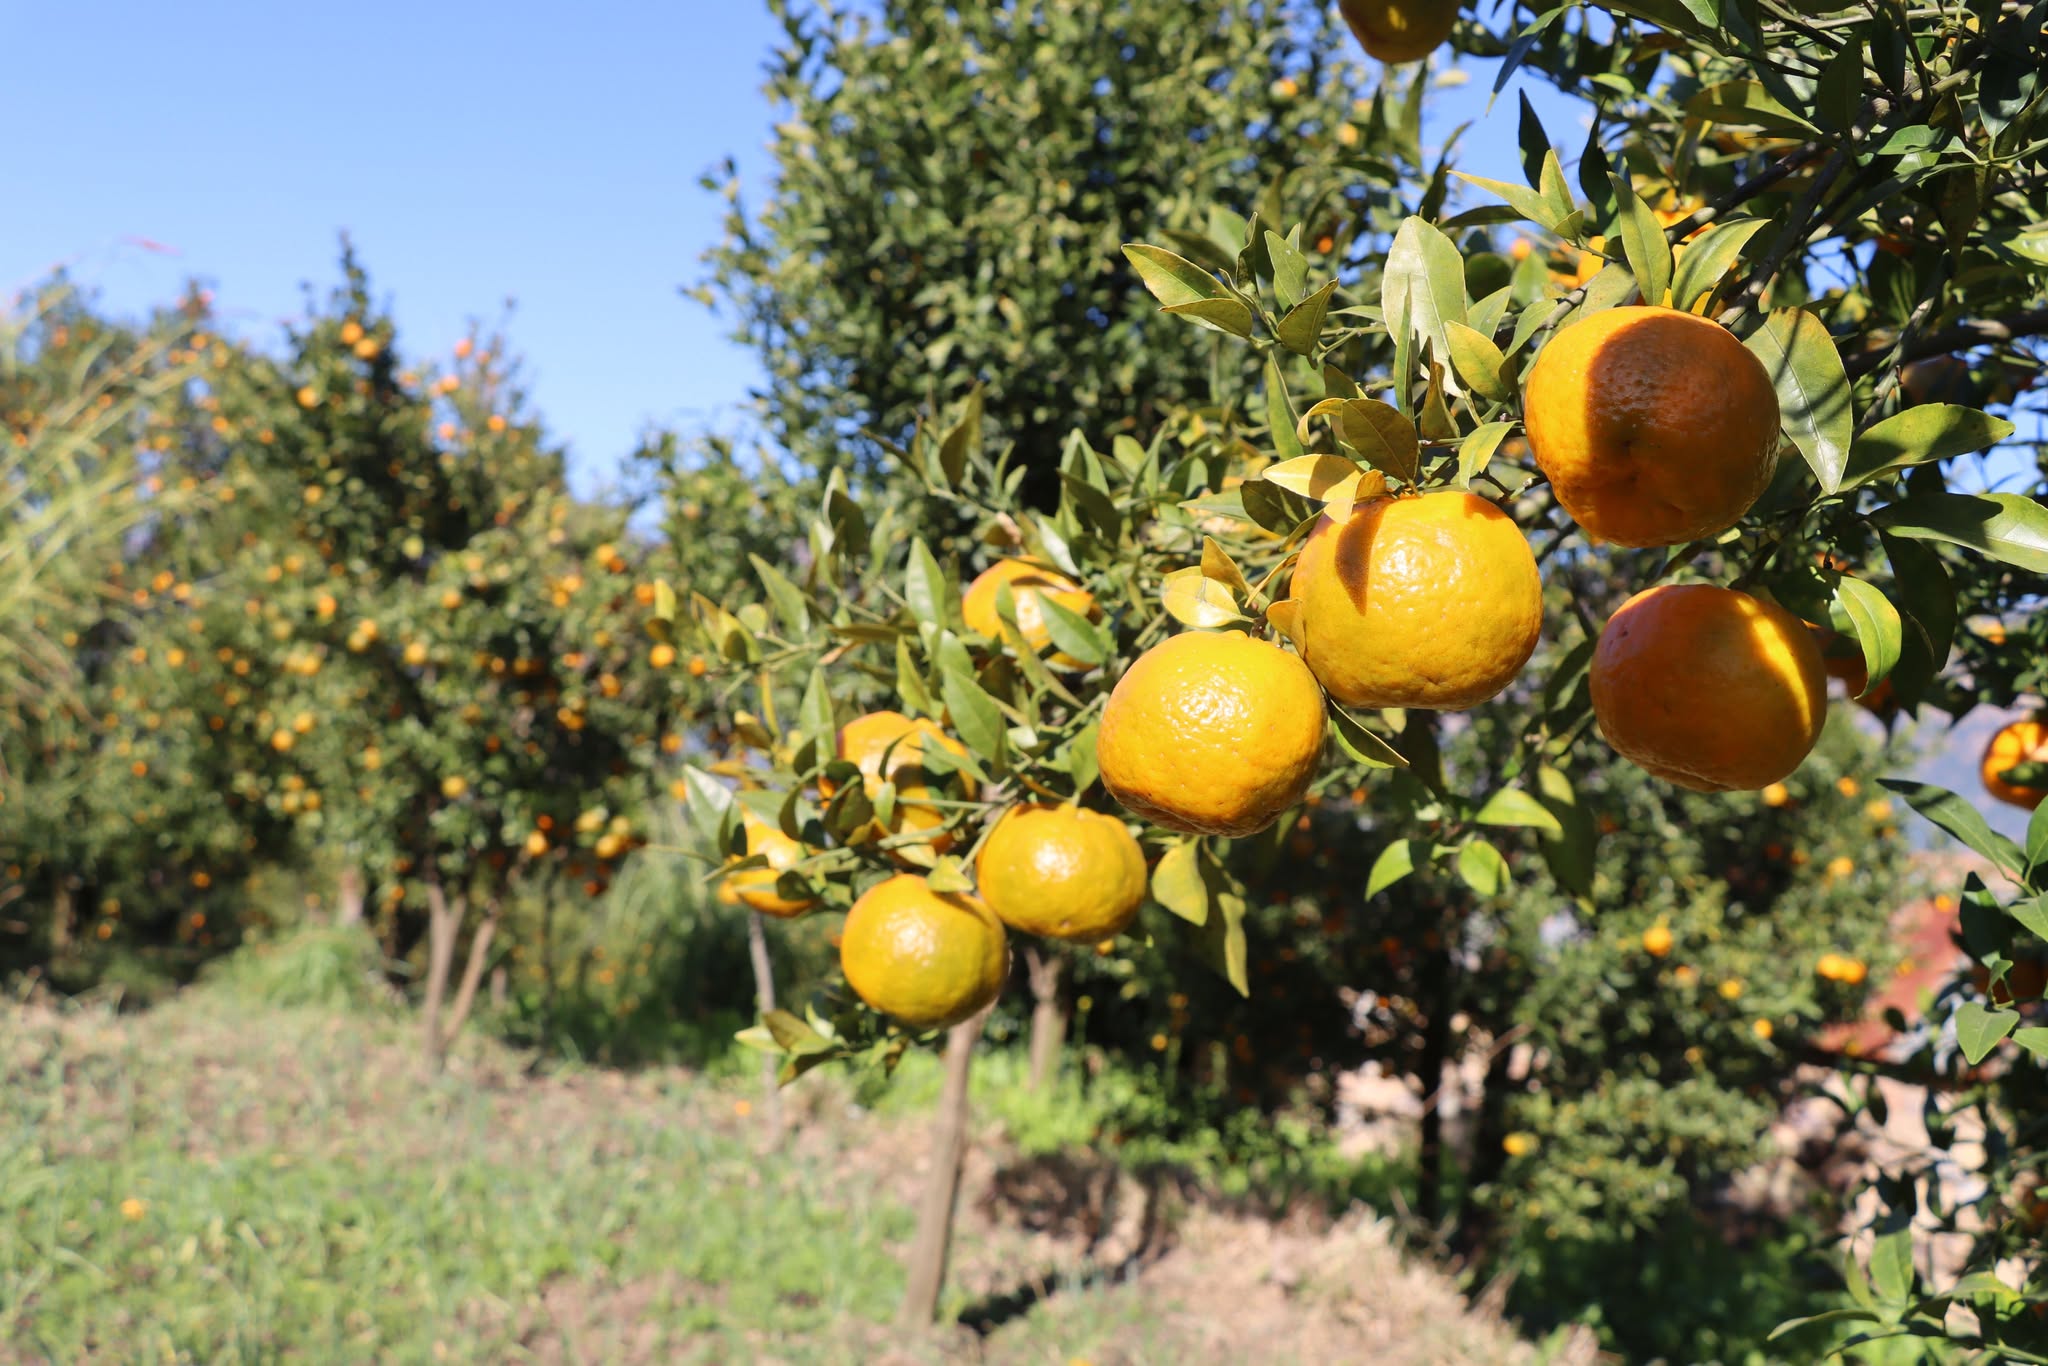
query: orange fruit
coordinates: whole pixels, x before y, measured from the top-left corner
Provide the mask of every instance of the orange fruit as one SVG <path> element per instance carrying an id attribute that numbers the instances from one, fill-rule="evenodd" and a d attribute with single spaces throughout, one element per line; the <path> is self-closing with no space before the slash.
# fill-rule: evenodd
<path id="1" fill-rule="evenodd" d="M 778 876 L 806 857 L 808 852 L 802 844 L 749 810 L 742 809 L 742 825 L 746 835 L 748 856 L 761 855 L 767 859 L 768 867 L 742 870 L 731 874 L 725 879 L 741 903 L 770 916 L 792 918 L 812 908 L 816 902 L 811 898 L 793 899 L 783 896 L 777 889 Z"/>
<path id="2" fill-rule="evenodd" d="M 651 667 L 658 670 L 667 668 L 673 665 L 677 656 L 674 646 L 664 642 L 655 644 L 649 651 L 648 661 Z"/>
<path id="3" fill-rule="evenodd" d="M 849 837 L 848 843 L 864 843 L 889 836 L 934 830 L 945 823 L 945 815 L 928 801 L 931 795 L 931 777 L 921 764 L 928 742 L 957 756 L 966 757 L 965 747 L 927 719 L 913 719 L 894 711 L 880 711 L 858 718 L 839 729 L 836 748 L 838 757 L 858 765 L 862 773 L 864 788 L 872 801 L 886 782 L 894 785 L 896 797 L 893 819 L 886 828 L 878 821 L 871 821 Z M 941 854 L 954 843 L 950 832 L 939 832 L 924 842 Z M 820 781 L 820 792 L 829 799 L 835 790 L 830 781 Z"/>
<path id="4" fill-rule="evenodd" d="M 1534 457 L 1566 512 L 1591 535 L 1622 546 L 1672 546 L 1715 535 L 1737 522 L 1765 490 L 1775 469 L 1780 429 L 1779 404 L 1766 368 L 1729 331 L 1708 320 L 1668 308 L 1635 306 L 1605 310 L 1563 329 L 1541 350 L 1529 375 L 1524 396 L 1525 422 Z"/>
<path id="5" fill-rule="evenodd" d="M 461 775 L 448 775 L 441 780 L 440 790 L 444 798 L 451 800 L 458 800 L 468 791 L 467 779 Z"/>
<path id="6" fill-rule="evenodd" d="M 2019 785 L 2007 781 L 2004 774 L 2020 764 L 2048 763 L 2048 727 L 2040 720 L 2031 718 L 2012 722 L 1997 732 L 1989 742 L 1981 762 L 1981 778 L 1989 794 L 1999 801 L 2031 810 L 2040 804 L 2048 789 Z"/>
<path id="7" fill-rule="evenodd" d="M 1654 957 L 1663 958 L 1670 953 L 1674 945 L 1674 934 L 1667 926 L 1660 924 L 1648 928 L 1642 936 L 1642 945 L 1645 952 Z"/>
<path id="8" fill-rule="evenodd" d="M 1826 711 L 1826 680 L 1819 648 L 1806 624 L 1782 608 L 1740 592 L 1711 585 L 1658 585 L 1635 595 L 1616 612 L 1601 633 L 1590 669 L 1591 700 L 1600 731 L 1617 752 L 1659 778 L 1699 791 L 1770 788 L 1794 771 L 1818 739 Z"/>
<path id="9" fill-rule="evenodd" d="M 975 869 L 979 892 L 996 916 L 1012 929 L 1061 940 L 1093 944 L 1119 935 L 1137 914 L 1146 894 L 1147 872 L 1142 851 L 1120 818 L 1075 807 L 1033 804 L 1011 808 L 998 821 L 978 853 Z"/>
<path id="10" fill-rule="evenodd" d="M 1104 786 L 1127 809 L 1156 825 L 1183 832 L 1238 837 L 1258 832 L 1302 799 L 1318 768 L 1327 718 L 1321 690 L 1306 663 L 1276 645 L 1238 633 L 1190 632 L 1173 636 L 1147 650 L 1125 671 L 1104 707 L 1098 734 L 1098 765 Z"/>
<path id="11" fill-rule="evenodd" d="M 1063 608 L 1093 621 L 1101 614 L 1093 595 L 1062 573 L 1021 559 L 1003 559 L 978 576 L 964 591 L 962 609 L 967 627 L 993 640 L 1002 638 L 1002 623 L 997 610 L 997 592 L 1006 583 L 1011 590 L 1018 631 L 1033 650 L 1042 653 L 1052 641 L 1042 600 L 1049 598 Z M 1089 665 L 1057 651 L 1049 662 L 1064 669 L 1084 669 Z"/>
<path id="12" fill-rule="evenodd" d="M 1458 0 L 1340 0 L 1339 10 L 1369 56 L 1390 64 L 1420 61 L 1448 39 L 1458 19 Z"/>
<path id="13" fill-rule="evenodd" d="M 1517 676 L 1537 645 L 1542 619 L 1542 586 L 1533 554 L 1515 523 L 1490 502 L 1466 491 L 1446 491 L 1410 497 L 1376 499 L 1356 505 L 1342 524 L 1323 517 L 1303 548 L 1293 579 L 1302 657 L 1333 699 L 1350 706 L 1465 709 L 1497 695 Z"/>
<path id="14" fill-rule="evenodd" d="M 973 897 L 933 892 L 922 875 L 898 874 L 872 887 L 855 902 L 845 919 L 840 942 L 841 967 L 850 986 L 868 1006 L 919 1030 L 950 1026 L 972 1017 L 998 996 L 1008 971 L 1008 951 L 1002 924 L 985 904 Z"/>

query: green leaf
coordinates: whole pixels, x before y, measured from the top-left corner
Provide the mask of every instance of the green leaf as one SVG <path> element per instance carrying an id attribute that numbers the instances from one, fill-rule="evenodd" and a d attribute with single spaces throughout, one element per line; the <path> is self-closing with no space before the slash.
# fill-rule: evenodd
<path id="1" fill-rule="evenodd" d="M 2017 1011 L 1989 1008 L 1980 1002 L 1970 1001 L 1959 1007 L 1954 1015 L 1958 1045 L 1966 1061 L 1974 1066 L 1982 1061 L 2021 1021 Z"/>
<path id="2" fill-rule="evenodd" d="M 1232 299 L 1231 295 L 1210 272 L 1174 253 L 1149 245 L 1133 244 L 1123 247 L 1124 254 L 1138 272 L 1147 289 L 1167 308 L 1201 301 Z"/>
<path id="3" fill-rule="evenodd" d="M 1198 566 L 1175 571 L 1163 577 L 1162 602 L 1167 612 L 1184 625 L 1198 629 L 1213 629 L 1246 620 L 1239 604 L 1224 585 L 1206 577 Z"/>
<path id="4" fill-rule="evenodd" d="M 1465 182 L 1495 194 L 1523 217 L 1547 229 L 1554 229 L 1563 216 L 1556 213 L 1555 208 L 1544 195 L 1534 189 L 1471 175 L 1453 170 L 1452 175 Z"/>
<path id="5" fill-rule="evenodd" d="M 1412 873 L 1414 866 L 1414 854 L 1412 842 L 1404 838 L 1389 843 L 1376 858 L 1369 871 L 1364 896 L 1369 899 Z"/>
<path id="6" fill-rule="evenodd" d="M 1519 828 L 1531 828 L 1553 838 L 1561 838 L 1565 832 L 1557 817 L 1533 795 L 1519 788 L 1505 787 L 1496 792 L 1482 805 L 1472 819 L 1480 825 Z"/>
<path id="7" fill-rule="evenodd" d="M 896 688 L 903 705 L 913 713 L 933 717 L 937 716 L 939 710 L 913 657 L 908 636 L 899 636 L 896 643 Z"/>
<path id="8" fill-rule="evenodd" d="M 1414 422 L 1396 408 L 1378 400 L 1363 398 L 1344 400 L 1339 416 L 1339 432 L 1343 441 L 1375 468 L 1411 484 L 1418 482 L 1420 471 L 1419 439 Z"/>
<path id="9" fill-rule="evenodd" d="M 1720 284 L 1750 239 L 1767 225 L 1768 220 L 1759 217 L 1717 221 L 1685 245 L 1676 257 L 1671 304 L 1682 311 L 1689 311 Z"/>
<path id="10" fill-rule="evenodd" d="M 1096 484 L 1068 470 L 1060 470 L 1059 477 L 1064 491 L 1082 522 L 1109 544 L 1114 545 L 1122 535 L 1122 517 L 1109 495 Z"/>
<path id="11" fill-rule="evenodd" d="M 1254 590 L 1233 558 L 1212 538 L 1204 535 L 1201 570 L 1204 576 L 1224 586 L 1240 601 L 1249 601 L 1257 596 Z"/>
<path id="12" fill-rule="evenodd" d="M 734 793 L 724 782 L 686 762 L 681 768 L 687 794 L 684 806 L 692 825 L 705 843 L 722 855 L 726 824 L 734 806 Z"/>
<path id="13" fill-rule="evenodd" d="M 1185 840 L 1175 845 L 1162 856 L 1154 870 L 1151 882 L 1152 896 L 1160 905 L 1187 922 L 1199 926 L 1206 922 L 1210 915 L 1211 889 L 1202 867 L 1200 840 Z"/>
<path id="14" fill-rule="evenodd" d="M 1817 1314 L 1791 1319 L 1778 1324 L 1767 1337 L 1766 1341 L 1776 1341 L 1781 1337 L 1808 1326 L 1847 1323 L 1880 1323 L 1884 1321 L 1882 1316 L 1872 1310 L 1855 1307 L 1844 1307 L 1824 1311 Z"/>
<path id="15" fill-rule="evenodd" d="M 1608 177 L 1615 196 L 1620 233 L 1627 262 L 1638 283 L 1643 303 L 1650 305 L 1661 305 L 1673 279 L 1673 256 L 1662 225 L 1648 206 L 1637 195 L 1628 175 L 1610 172 Z"/>
<path id="16" fill-rule="evenodd" d="M 2029 865 L 2036 868 L 2048 861 L 2048 802 L 2044 802 L 2035 808 L 2030 817 L 2026 837 L 2025 849 Z"/>
<path id="17" fill-rule="evenodd" d="M 1867 581 L 1843 574 L 1836 583 L 1834 600 L 1848 618 L 1862 651 L 1867 671 L 1866 695 L 1890 675 L 1901 654 L 1903 627 L 1899 613 L 1887 597 Z"/>
<path id="18" fill-rule="evenodd" d="M 1876 424 L 1854 441 L 1842 485 L 1852 487 L 1903 468 L 1984 450 L 2012 435 L 2016 427 L 2011 422 L 1968 407 L 1949 404 L 1923 404 L 1906 409 Z"/>
<path id="19" fill-rule="evenodd" d="M 1489 338 L 1466 324 L 1454 321 L 1446 324 L 1450 360 L 1457 373 L 1473 391 L 1495 402 L 1511 402 L 1515 388 L 1505 377 L 1506 360 L 1496 344 Z"/>
<path id="20" fill-rule="evenodd" d="M 1815 474 L 1824 493 L 1834 493 L 1840 486 L 1854 428 L 1850 386 L 1835 343 L 1820 319 L 1800 308 L 1775 309 L 1763 325 L 1744 344 L 1761 360 L 1777 392 L 1783 426 Z"/>
<path id="21" fill-rule="evenodd" d="M 791 1052 L 805 1051 L 816 1047 L 829 1046 L 829 1042 L 801 1018 L 786 1010 L 772 1009 L 763 1013 L 762 1025 L 783 1050 Z"/>
<path id="22" fill-rule="evenodd" d="M 1337 286 L 1335 281 L 1329 281 L 1289 310 L 1276 327 L 1275 334 L 1282 345 L 1302 356 L 1313 355 L 1318 345 L 1330 301 Z"/>
<path id="23" fill-rule="evenodd" d="M 1752 127 L 1800 138 L 1812 137 L 1819 131 L 1771 96 L 1759 80 L 1733 80 L 1711 86 L 1695 95 L 1684 105 L 1687 116 L 1733 127 Z"/>
<path id="24" fill-rule="evenodd" d="M 950 430 L 942 441 L 939 453 L 939 464 L 947 487 L 956 489 L 960 487 L 969 456 L 980 452 L 982 445 L 982 424 L 983 402 L 981 386 L 977 383 L 969 392 L 960 421 Z"/>
<path id="25" fill-rule="evenodd" d="M 1269 466 L 1258 475 L 1258 480 L 1317 502 L 1324 501 L 1334 494 L 1339 497 L 1348 496 L 1344 486 L 1359 477 L 1361 471 L 1354 462 L 1339 456 L 1311 453 Z"/>
<path id="26" fill-rule="evenodd" d="M 1085 665 L 1094 666 L 1101 665 L 1108 656 L 1109 648 L 1096 624 L 1057 601 L 1052 594 L 1040 594 L 1038 600 L 1048 635 L 1056 650 Z"/>
<path id="27" fill-rule="evenodd" d="M 1456 866 L 1459 876 L 1478 896 L 1489 897 L 1501 894 L 1512 882 L 1506 860 L 1490 842 L 1472 838 L 1459 849 Z"/>
<path id="28" fill-rule="evenodd" d="M 1252 309 L 1235 297 L 1218 300 L 1204 300 L 1185 304 L 1168 306 L 1162 311 L 1179 316 L 1189 317 L 1205 326 L 1246 340 L 1252 336 L 1255 319 Z"/>
<path id="29" fill-rule="evenodd" d="M 1303 455 L 1304 447 L 1296 425 L 1294 409 L 1277 356 L 1268 354 L 1264 369 L 1264 395 L 1268 433 L 1278 459 L 1287 460 Z"/>
<path id="30" fill-rule="evenodd" d="M 970 670 L 956 665 L 949 665 L 941 670 L 941 690 L 953 729 L 972 751 L 996 768 L 1001 769 L 1006 729 L 1000 709 L 992 696 L 982 688 Z"/>
<path id="31" fill-rule="evenodd" d="M 1880 779 L 1880 785 L 1904 798 L 1914 810 L 2013 877 L 2020 878 L 2024 874 L 2025 860 L 2018 846 L 2008 838 L 1992 830 L 1979 811 L 1960 796 L 1942 787 L 1899 779 Z"/>
<path id="32" fill-rule="evenodd" d="M 1243 925 L 1247 907 L 1244 899 L 1232 892 L 1223 892 L 1215 898 L 1215 907 L 1219 914 L 1212 914 L 1205 923 L 1196 929 L 1195 948 L 1211 968 L 1228 981 L 1241 997 L 1249 997 L 1248 951 Z"/>
<path id="33" fill-rule="evenodd" d="M 750 554 L 749 559 L 778 614 L 793 634 L 800 637 L 808 631 L 810 623 L 809 612 L 802 595 L 793 583 L 780 571 L 757 555 Z"/>
<path id="34" fill-rule="evenodd" d="M 1339 744 L 1352 759 L 1375 768 L 1406 768 L 1410 763 L 1390 743 L 1337 706 L 1331 705 L 1328 710 Z"/>
<path id="35" fill-rule="evenodd" d="M 1893 585 L 1906 626 L 1900 656 L 1891 676 L 1896 696 L 1909 708 L 1918 704 L 1947 665 L 1958 615 L 1954 589 L 1939 553 L 1929 544 L 1881 533 L 1880 540 L 1892 568 Z"/>
<path id="36" fill-rule="evenodd" d="M 905 600 L 915 618 L 920 622 L 943 628 L 950 618 L 953 599 L 946 575 L 926 543 L 920 538 L 913 542 L 906 571 Z"/>
<path id="37" fill-rule="evenodd" d="M 829 746 L 837 730 L 836 713 L 831 690 L 822 668 L 814 667 L 808 680 L 798 709 L 798 723 L 802 734 L 820 740 Z"/>
<path id="38" fill-rule="evenodd" d="M 1418 336 L 1428 342 L 1437 357 L 1448 356 L 1447 322 L 1466 320 L 1463 258 L 1451 240 L 1424 220 L 1411 216 L 1402 223 L 1384 261 L 1382 280 L 1382 314 L 1389 332 L 1398 344 Z M 1402 380 L 1397 374 L 1397 395 Z"/>
<path id="39" fill-rule="evenodd" d="M 1542 849 L 1552 874 L 1565 889 L 1581 899 L 1590 899 L 1594 891 L 1598 832 L 1592 812 L 1578 799 L 1566 774 L 1545 764 L 1538 769 L 1537 798 L 1557 821 L 1563 833 L 1559 838 L 1542 840 Z"/>
<path id="40" fill-rule="evenodd" d="M 2013 1036 L 2014 1042 L 2034 1056 L 2048 1063 L 2048 1027 L 2033 1026 L 2017 1030 Z"/>
<path id="41" fill-rule="evenodd" d="M 2006 913 L 2044 943 L 2048 943 L 2048 894 L 2042 894 L 2013 903 L 2005 908 Z"/>
<path id="42" fill-rule="evenodd" d="M 1275 297 L 1282 309 L 1290 309 L 1303 298 L 1306 288 L 1307 260 L 1292 242 L 1269 230 L 1263 233 L 1268 257 L 1272 265 Z"/>
<path id="43" fill-rule="evenodd" d="M 2026 497 L 2012 494 L 1923 493 L 1874 510 L 1870 519 L 1879 527 L 1912 539 L 1944 541 L 1969 548 L 2020 568 L 2039 573 L 2048 573 L 2048 509 Z"/>
<path id="44" fill-rule="evenodd" d="M 1880 1235 L 1874 1243 L 1870 1261 L 1870 1278 L 1873 1289 L 1882 1300 L 1896 1304 L 1905 1302 L 1911 1295 L 1915 1277 L 1912 1256 L 1912 1234 L 1910 1228 L 1901 1227 Z"/>
<path id="45" fill-rule="evenodd" d="M 1472 481 L 1486 470 L 1502 442 L 1513 429 L 1513 424 L 1505 421 L 1494 421 L 1480 425 L 1461 442 L 1458 455 L 1458 482 L 1468 488 Z"/>

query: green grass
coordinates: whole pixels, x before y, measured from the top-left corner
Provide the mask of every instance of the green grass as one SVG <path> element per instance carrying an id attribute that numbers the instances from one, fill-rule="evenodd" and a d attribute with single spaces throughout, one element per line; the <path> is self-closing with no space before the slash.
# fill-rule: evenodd
<path id="1" fill-rule="evenodd" d="M 592 1073 L 549 1078 L 543 1107 L 502 1088 L 534 1085 L 509 1076 L 483 1088 L 460 1076 L 423 1084 L 393 1026 L 365 1018 L 254 1012 L 193 1001 L 160 1012 L 157 1040 L 117 1027 L 18 1028 L 7 1049 L 0 1159 L 0 1341 L 49 1359 L 268 1361 L 287 1345 L 310 1358 L 509 1360 L 532 1341 L 581 1339 L 580 1354 L 597 1357 L 655 1322 L 663 1335 L 641 1353 L 718 1360 L 754 1355 L 768 1339 L 796 1340 L 842 1318 L 886 1318 L 901 1284 L 890 1243 L 907 1235 L 908 1208 L 848 1202 L 830 1179 L 830 1149 L 803 1163 L 758 1159 L 728 1097 L 685 1095 Z M 220 1066 L 253 1050 L 266 1054 L 275 1071 Z"/>
<path id="2" fill-rule="evenodd" d="M 379 990 L 358 994 L 359 944 L 318 939 L 253 956 L 151 1012 L 0 1008 L 0 1361 L 212 1362 L 874 1362 L 1172 1362 L 1253 1357 L 1278 1362 L 1341 1359 L 1365 1315 L 1399 1318 L 1387 1331 L 1418 1363 L 1537 1361 L 1495 1321 L 1465 1314 L 1446 1278 L 1404 1265 L 1380 1230 L 1357 1222 L 1323 1233 L 1190 1206 L 1135 1281 L 1088 1275 L 1094 1218 L 1069 1198 L 1109 1172 L 1104 1130 L 1130 1118 L 1126 1090 L 1067 1077 L 1050 1097 L 1024 1093 L 1021 1056 L 990 1048 L 976 1061 L 977 1128 L 939 1327 L 910 1335 L 892 1326 L 928 1140 L 934 1061 L 913 1056 L 878 1109 L 841 1076 L 815 1075 L 784 1094 L 794 1136 L 777 1154 L 759 1153 L 758 1079 L 748 1070 L 530 1068 L 530 1058 L 473 1034 L 438 1079 L 420 1067 L 414 1020 Z M 957 1317 L 1038 1279 L 1053 1291 L 978 1338 Z M 336 1003 L 318 1010 L 264 1004 L 300 988 Z M 1390 1305 L 1385 1288 L 1398 1275 L 1410 1287 Z M 1295 1268 L 1278 1285 L 1265 1267 Z"/>

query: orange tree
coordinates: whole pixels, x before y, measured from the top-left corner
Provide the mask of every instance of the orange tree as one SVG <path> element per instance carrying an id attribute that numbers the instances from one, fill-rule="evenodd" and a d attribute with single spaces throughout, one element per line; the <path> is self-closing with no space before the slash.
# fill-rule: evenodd
<path id="1" fill-rule="evenodd" d="M 1459 1214 L 1480 1247 L 1596 1244 L 1597 1220 L 1556 1221 L 1555 1198 L 1581 1210 L 1631 1188 L 1609 1302 L 1638 1316 L 1616 1339 L 1657 1351 L 1644 1295 L 1660 1267 L 1626 1257 L 1629 1240 L 1695 1208 L 1749 1156 L 1766 1099 L 1785 1094 L 1823 1019 L 1853 1012 L 1881 950 L 1895 799 L 1864 794 L 1869 744 L 1821 738 L 1830 673 L 1874 713 L 2015 701 L 2028 687 L 2048 520 L 2010 416 L 2031 394 L 2041 297 L 2038 12 L 1792 15 L 1766 5 L 1549 10 L 1502 33 L 1459 19 L 1451 43 L 1598 101 L 1586 148 L 1561 156 L 1526 105 L 1520 123 L 1527 183 L 1475 182 L 1483 201 L 1451 214 L 1447 167 L 1402 174 L 1418 80 L 1322 55 L 1312 85 L 1373 92 L 1327 141 L 1360 191 L 1339 260 L 1326 262 L 1312 193 L 1203 205 L 1190 174 L 1152 192 L 1159 218 L 1123 259 L 1169 312 L 1248 347 L 1157 425 L 1057 443 L 1058 498 L 1017 499 L 1019 446 L 981 452 L 981 425 L 1010 438 L 1001 354 L 925 341 L 921 361 L 975 390 L 936 432 L 895 417 L 866 438 L 895 459 L 894 480 L 832 481 L 800 577 L 767 575 L 754 613 L 698 602 L 694 625 L 719 658 L 784 677 L 783 724 L 755 727 L 768 790 L 733 801 L 703 779 L 692 811 L 722 852 L 756 858 L 740 807 L 810 851 L 777 875 L 786 899 L 851 912 L 915 867 L 940 903 L 974 892 L 979 851 L 1019 803 L 1122 804 L 1152 859 L 1151 896 L 1240 993 L 1293 969 L 1350 920 L 1399 923 L 1377 961 L 1341 960 L 1360 1035 L 1399 1038 L 1426 1095 L 1474 1045 L 1503 1069 L 1481 1112 L 1512 1129 L 1468 1160 L 1520 1232 Z M 893 1056 L 912 1035 L 845 1009 L 766 1022 L 793 1071 L 835 1055 Z M 829 306 L 785 289 L 782 345 L 816 342 L 782 378 L 844 384 L 855 416 L 879 415 L 856 356 L 834 370 Z M 1957 1010 L 1972 1063 L 2025 1017 L 2008 950 L 2027 937 L 2024 911 L 1996 911 L 1985 988 L 2013 1003 Z M 916 1028 L 974 1014 L 988 983 L 931 936 L 901 932 L 902 974 L 931 976 L 948 1008 L 906 1012 Z M 1889 1260 L 1869 1305 L 1799 1330 L 1818 1337 L 1859 1315 L 1926 1332 L 1934 1309 Z M 1325 849 L 1365 846 L 1365 906 L 1284 887 Z M 2042 1271 L 1964 1292 L 2009 1352 Z M 970 620 L 961 594 L 981 562 L 1023 556 L 1041 582 L 996 590 L 994 622 Z M 802 264 L 837 280 L 900 275 L 884 234 Z M 1448 1216 L 1441 1124 L 1424 1119 L 1421 1209 Z M 1560 284 L 1537 251 L 1496 251 L 1495 226 L 1521 219 L 1576 269 Z M 934 8 L 890 7 L 893 36 L 930 44 L 960 31 Z M 1264 1065 L 1253 1043 L 1201 1032 L 1192 1051 Z M 1955 829 L 1974 829 L 1942 795 L 1907 787 L 1898 795 Z M 909 998 L 848 963 L 852 988 L 887 1007 Z M 1509 983 L 1570 982 L 1484 1007 L 1492 973 Z M 1332 743 L 1320 757 L 1300 726 L 1322 708 Z M 850 722 L 893 709 L 881 746 Z M 792 213 L 834 214 L 817 184 Z M 1547 1162 L 1543 1129 L 1582 1146 Z M 1547 915 L 1516 927 L 1524 885 Z M 1396 59 L 1362 6 L 1352 25 Z M 1060 287 L 1124 267 L 1098 257 Z M 919 137 L 958 124 L 906 114 Z M 1548 1045 L 1514 1062 L 1516 1030 Z"/>
<path id="2" fill-rule="evenodd" d="M 325 850 L 340 873 L 338 899 L 344 919 L 370 908 L 391 952 L 404 957 L 425 937 L 425 1050 L 436 1060 L 470 1008 L 514 888 L 541 884 L 585 899 L 596 896 L 640 837 L 643 779 L 686 681 L 672 650 L 645 635 L 652 590 L 636 592 L 618 513 L 571 503 L 560 459 L 526 412 L 500 338 L 465 339 L 447 371 L 408 367 L 358 265 L 345 257 L 343 288 L 290 337 L 281 357 L 256 359 L 224 380 L 219 411 L 235 443 L 223 477 L 237 496 L 213 529 L 233 548 L 212 584 L 199 690 L 214 744 L 237 755 L 232 797 L 292 820 L 307 847 Z M 451 1018 L 441 1014 L 464 930 L 471 935 Z"/>

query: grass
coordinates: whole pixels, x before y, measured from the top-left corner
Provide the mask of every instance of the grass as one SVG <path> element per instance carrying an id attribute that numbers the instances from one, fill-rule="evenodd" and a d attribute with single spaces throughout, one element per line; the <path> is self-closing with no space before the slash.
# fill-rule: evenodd
<path id="1" fill-rule="evenodd" d="M 652 1069 L 628 1074 L 573 1066 L 529 1075 L 522 1055 L 471 1039 L 445 1077 L 429 1080 L 417 1066 L 412 1021 L 389 1007 L 309 1010 L 262 1005 L 275 979 L 326 983 L 339 1002 L 353 998 L 347 947 L 321 944 L 248 978 L 230 973 L 145 1015 L 10 1008 L 0 1023 L 0 1361 L 558 1361 L 683 1362 L 1194 1361 L 1253 1355 L 1272 1361 L 1330 1359 L 1374 1315 L 1398 1345 L 1375 1359 L 1421 1363 L 1530 1361 L 1530 1354 L 1496 1323 L 1466 1314 L 1441 1276 L 1402 1266 L 1375 1224 L 1292 1235 L 1273 1223 L 1199 1209 L 1187 1212 L 1176 1243 L 1134 1280 L 1096 1280 L 1087 1273 L 1087 1215 L 1028 1218 L 991 1193 L 1030 1186 L 1035 1158 L 985 1132 L 971 1156 L 944 1326 L 908 1337 L 891 1326 L 926 1144 L 921 1061 L 883 1113 L 857 1108 L 846 1085 L 814 1077 L 785 1096 L 798 1127 L 781 1153 L 760 1155 L 751 1079 Z M 992 1051 L 981 1060 L 985 1117 L 1010 1109 L 1046 1150 L 1083 1135 L 1092 1121 L 1069 1096 L 1033 1113 L 1014 1100 L 1017 1059 Z M 978 1337 L 954 1318 L 1037 1281 L 1051 1290 Z M 1390 1308 L 1386 1287 L 1399 1276 L 1415 1287 Z"/>

